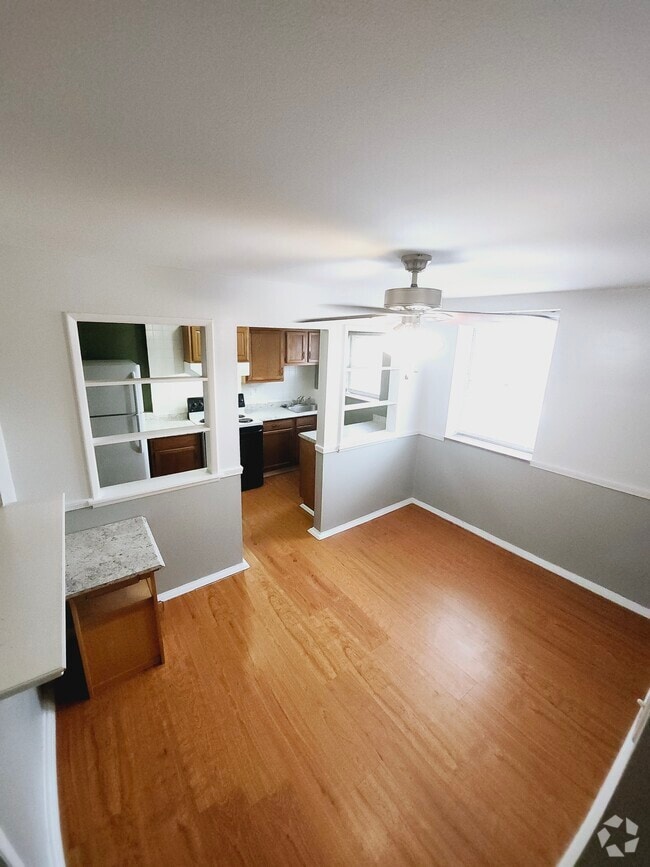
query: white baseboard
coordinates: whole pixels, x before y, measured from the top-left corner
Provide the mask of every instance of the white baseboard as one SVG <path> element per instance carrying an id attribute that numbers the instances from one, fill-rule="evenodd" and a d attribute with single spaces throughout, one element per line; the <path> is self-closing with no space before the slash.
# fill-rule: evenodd
<path id="1" fill-rule="evenodd" d="M 56 715 L 54 698 L 49 690 L 42 690 L 42 696 L 44 739 L 44 775 L 45 811 L 51 859 L 51 867 L 66 867 L 61 834 L 57 777 L 56 748 Z"/>
<path id="2" fill-rule="evenodd" d="M 311 528 L 307 531 L 318 540 L 322 540 L 375 519 L 413 503 L 412 497 L 378 510 L 346 523 L 324 531 L 320 531 L 314 528 Z"/>
<path id="3" fill-rule="evenodd" d="M 301 502 L 300 507 L 300 508 L 308 514 L 313 517 L 314 515 L 314 510 L 309 507 L 305 504 Z"/>
<path id="4" fill-rule="evenodd" d="M 650 608 L 642 605 L 562 567 L 545 560 L 529 552 L 463 521 L 452 515 L 439 510 L 416 498 L 409 498 L 392 505 L 368 514 L 354 520 L 325 531 L 320 531 L 312 527 L 308 532 L 317 539 L 322 540 L 380 517 L 408 505 L 413 504 L 478 536 L 518 556 L 568 580 L 618 605 L 650 619 Z"/>
<path id="5" fill-rule="evenodd" d="M 197 589 L 219 581 L 238 573 L 245 571 L 250 567 L 246 560 L 242 560 L 241 562 L 218 572 L 211 574 L 163 592 L 158 594 L 158 600 L 164 602 Z"/>
<path id="6" fill-rule="evenodd" d="M 494 544 L 518 556 L 568 580 L 646 618 L 650 618 L 650 609 L 592 581 L 569 571 L 562 567 L 545 560 L 529 552 L 463 521 L 449 514 L 435 508 L 422 501 L 412 498 L 410 502 Z"/>
<path id="7" fill-rule="evenodd" d="M 558 863 L 557 867 L 574 867 L 597 828 L 600 820 L 622 777 L 640 736 L 639 725 L 639 720 L 643 711 L 641 710 L 637 715 L 587 815 L 571 843 Z M 650 691 L 645 701 L 650 700 Z"/>

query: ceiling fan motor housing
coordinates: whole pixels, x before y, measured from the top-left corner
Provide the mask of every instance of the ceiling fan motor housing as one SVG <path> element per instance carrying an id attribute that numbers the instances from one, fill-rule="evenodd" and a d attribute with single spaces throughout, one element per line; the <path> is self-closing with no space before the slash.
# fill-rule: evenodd
<path id="1" fill-rule="evenodd" d="M 415 287 L 395 288 L 386 290 L 384 298 L 384 306 L 388 309 L 400 312 L 425 312 L 440 308 L 442 295 L 441 291 L 436 288 Z"/>

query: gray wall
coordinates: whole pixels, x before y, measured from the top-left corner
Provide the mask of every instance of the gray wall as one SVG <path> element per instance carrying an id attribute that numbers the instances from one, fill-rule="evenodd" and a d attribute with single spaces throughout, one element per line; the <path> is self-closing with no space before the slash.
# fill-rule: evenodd
<path id="1" fill-rule="evenodd" d="M 165 568 L 157 573 L 157 588 L 162 592 L 229 567 L 241 561 L 242 543 L 240 476 L 232 476 L 217 481 L 102 507 L 75 510 L 66 513 L 66 532 L 72 532 L 140 515 L 146 516 L 166 564 Z"/>
<path id="2" fill-rule="evenodd" d="M 434 507 L 643 605 L 650 606 L 650 547 L 648 531 L 650 527 L 650 501 L 532 467 L 524 461 L 451 441 L 439 441 L 420 435 L 417 442 L 413 496 Z"/>
<path id="3" fill-rule="evenodd" d="M 321 498 L 320 507 L 316 510 L 315 525 L 322 532 L 388 506 L 412 496 L 413 476 L 417 437 L 404 437 L 398 439 L 320 455 L 318 463 L 322 465 Z"/>
<path id="4" fill-rule="evenodd" d="M 45 722 L 46 712 L 42 706 L 38 690 L 30 689 L 0 701 L 0 827 L 9 842 L 26 867 L 51 867 L 62 864 L 59 828 L 51 826 L 48 820 L 51 806 L 47 801 L 45 740 L 47 732 Z M 50 780 L 55 791 L 56 781 Z"/>

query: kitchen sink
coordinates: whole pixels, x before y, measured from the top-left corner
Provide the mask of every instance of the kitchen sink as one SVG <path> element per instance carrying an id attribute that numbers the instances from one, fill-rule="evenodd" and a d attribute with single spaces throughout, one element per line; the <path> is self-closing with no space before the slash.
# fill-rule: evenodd
<path id="1" fill-rule="evenodd" d="M 296 413 L 300 413 L 313 411 L 317 410 L 317 404 L 293 404 L 286 407 L 289 410 Z"/>

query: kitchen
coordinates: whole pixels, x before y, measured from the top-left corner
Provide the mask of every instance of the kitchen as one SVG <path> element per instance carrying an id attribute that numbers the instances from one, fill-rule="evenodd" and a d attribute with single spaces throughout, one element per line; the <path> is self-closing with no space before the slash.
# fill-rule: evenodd
<path id="1" fill-rule="evenodd" d="M 199 325 L 147 324 L 98 321 L 81 321 L 76 324 L 83 373 L 84 399 L 87 403 L 91 438 L 94 445 L 99 487 L 105 489 L 120 485 L 201 470 L 208 466 L 209 437 L 206 423 L 206 380 L 204 363 L 205 329 Z M 263 485 L 264 475 L 294 471 L 303 463 L 299 494 L 310 514 L 314 503 L 314 449 L 317 421 L 320 345 L 320 332 L 295 329 L 244 327 L 237 327 L 237 354 L 239 378 L 239 433 L 243 491 Z"/>
<path id="2" fill-rule="evenodd" d="M 242 491 L 262 486 L 266 475 L 294 472 L 303 508 L 314 514 L 315 434 L 317 423 L 320 347 L 320 332 L 315 330 L 286 329 L 239 326 L 237 330 L 237 357 L 240 380 L 239 407 L 240 449 L 242 465 Z M 295 471 L 300 466 L 299 479 Z"/>

